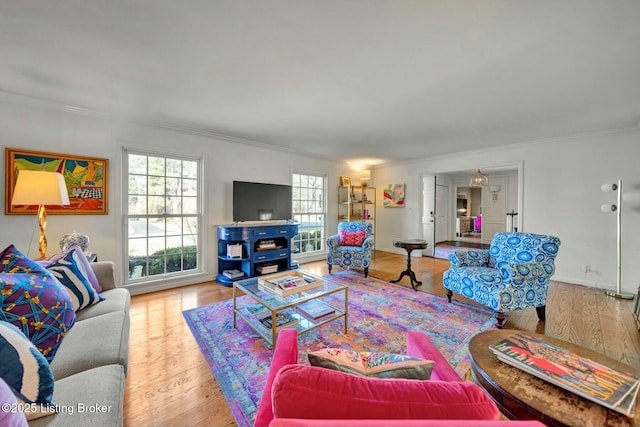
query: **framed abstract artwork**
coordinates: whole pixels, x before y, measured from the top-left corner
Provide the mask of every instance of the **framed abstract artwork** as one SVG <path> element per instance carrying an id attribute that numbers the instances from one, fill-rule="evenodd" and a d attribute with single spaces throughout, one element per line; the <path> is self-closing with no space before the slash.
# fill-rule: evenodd
<path id="1" fill-rule="evenodd" d="M 389 184 L 384 188 L 383 195 L 383 207 L 404 207 L 405 195 L 405 184 Z"/>
<path id="2" fill-rule="evenodd" d="M 61 173 L 64 178 L 68 193 L 70 204 L 65 206 L 47 206 L 47 214 L 108 214 L 108 159 L 44 152 L 32 151 L 10 148 L 5 148 L 6 171 L 5 184 L 5 215 L 35 214 L 39 207 L 35 205 L 11 205 L 16 181 L 20 170 L 42 170 Z"/>

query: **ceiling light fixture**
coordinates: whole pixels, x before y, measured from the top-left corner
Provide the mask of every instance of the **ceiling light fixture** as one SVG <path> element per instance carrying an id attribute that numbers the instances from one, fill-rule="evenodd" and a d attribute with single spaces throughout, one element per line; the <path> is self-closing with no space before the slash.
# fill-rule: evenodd
<path id="1" fill-rule="evenodd" d="M 478 169 L 476 173 L 471 177 L 470 182 L 470 186 L 473 187 L 478 187 L 487 186 L 489 183 L 489 177 Z"/>

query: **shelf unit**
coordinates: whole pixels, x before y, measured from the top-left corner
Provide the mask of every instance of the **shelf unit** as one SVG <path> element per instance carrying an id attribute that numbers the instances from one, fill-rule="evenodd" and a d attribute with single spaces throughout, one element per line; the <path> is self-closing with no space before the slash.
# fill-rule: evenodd
<path id="1" fill-rule="evenodd" d="M 362 221 L 371 223 L 373 226 L 373 233 L 375 237 L 376 203 L 376 188 L 369 186 L 358 186 L 351 185 L 347 186 L 340 186 L 338 189 L 338 221 Z"/>
<path id="2" fill-rule="evenodd" d="M 272 225 L 243 225 L 217 226 L 218 238 L 218 273 L 216 277 L 217 282 L 226 286 L 232 286 L 233 282 L 262 275 L 260 268 L 268 266 L 275 266 L 275 271 L 263 272 L 267 274 L 287 270 L 297 269 L 298 265 L 292 258 L 292 238 L 298 234 L 298 224 L 276 224 Z M 240 244 L 242 251 L 241 257 L 227 257 L 227 246 Z M 229 278 L 223 274 L 224 270 L 241 270 L 245 275 L 235 278 Z"/>

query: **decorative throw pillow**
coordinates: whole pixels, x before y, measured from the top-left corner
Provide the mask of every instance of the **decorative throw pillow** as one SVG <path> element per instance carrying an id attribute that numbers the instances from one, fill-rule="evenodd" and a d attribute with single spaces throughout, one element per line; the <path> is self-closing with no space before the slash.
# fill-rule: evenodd
<path id="1" fill-rule="evenodd" d="M 332 419 L 424 419 L 459 420 L 498 420 L 501 414 L 492 399 L 475 383 L 463 381 L 420 381 L 405 379 L 387 379 L 363 377 L 307 365 L 286 365 L 277 372 L 271 391 L 273 413 L 275 418 Z"/>
<path id="2" fill-rule="evenodd" d="M 4 427 L 28 427 L 28 425 L 24 412 L 19 410 L 18 401 L 12 391 L 3 379 L 0 376 L 0 425 Z"/>
<path id="3" fill-rule="evenodd" d="M 0 253 L 0 319 L 11 323 L 20 329 L 41 353 L 51 362 L 65 334 L 73 325 L 75 321 L 75 312 L 68 291 L 44 268 L 11 245 Z"/>
<path id="4" fill-rule="evenodd" d="M 96 276 L 80 245 L 72 244 L 67 246 L 67 248 L 61 252 L 53 256 L 46 260 L 37 261 L 46 268 L 48 268 L 52 264 L 65 257 L 71 252 L 74 251 L 78 253 L 78 260 L 86 274 L 86 276 L 91 285 L 98 293 L 102 292 L 102 289 Z"/>
<path id="5" fill-rule="evenodd" d="M 311 365 L 335 370 L 356 375 L 381 378 L 399 378 L 429 380 L 435 363 L 429 360 L 425 360 L 405 355 L 385 353 L 367 352 L 359 352 L 341 349 L 327 348 L 307 354 Z"/>
<path id="6" fill-rule="evenodd" d="M 74 245 L 64 256 L 51 263 L 47 268 L 69 292 L 74 310 L 78 311 L 104 300 L 102 296 L 98 294 L 89 281 L 86 268 L 88 264 L 80 246 Z"/>
<path id="7" fill-rule="evenodd" d="M 366 231 L 357 231 L 353 232 L 344 230 L 339 231 L 339 246 L 362 246 L 363 243 L 366 237 Z"/>
<path id="8" fill-rule="evenodd" d="M 0 378 L 5 381 L 17 399 L 24 414 L 28 420 L 38 418 L 55 413 L 55 406 L 52 402 L 54 387 L 54 378 L 49 366 L 49 362 L 45 358 L 19 329 L 10 323 L 0 321 L 0 363 Z"/>

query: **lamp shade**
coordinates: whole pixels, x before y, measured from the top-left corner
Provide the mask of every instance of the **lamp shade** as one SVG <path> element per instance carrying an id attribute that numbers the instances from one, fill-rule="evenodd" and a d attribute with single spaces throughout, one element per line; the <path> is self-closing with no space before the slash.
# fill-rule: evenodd
<path id="1" fill-rule="evenodd" d="M 14 190 L 11 205 L 70 205 L 67 189 L 64 178 L 61 174 L 56 172 L 25 170 L 20 170 L 18 176 Z"/>
<path id="2" fill-rule="evenodd" d="M 616 191 L 618 187 L 617 184 L 613 183 L 605 183 L 601 185 L 601 191 L 604 192 L 609 192 Z"/>
<path id="3" fill-rule="evenodd" d="M 371 177 L 371 171 L 367 169 L 368 170 L 363 170 L 359 172 L 361 182 L 362 186 L 367 186 Z"/>

